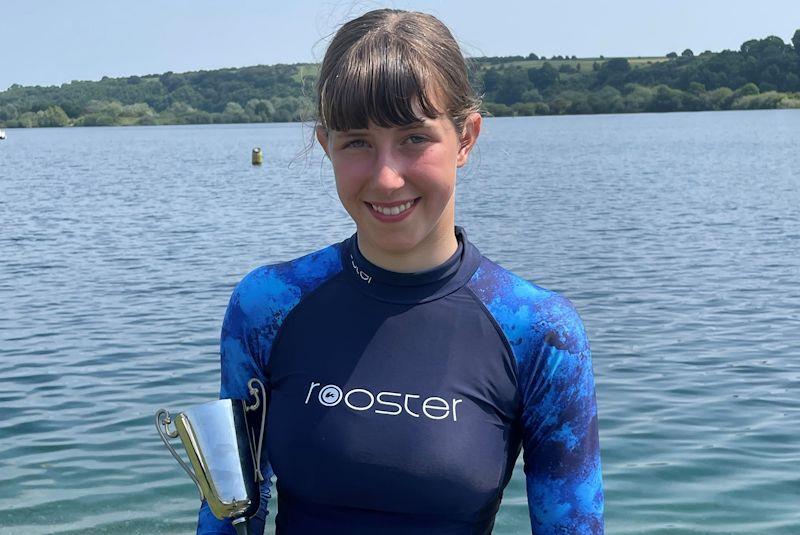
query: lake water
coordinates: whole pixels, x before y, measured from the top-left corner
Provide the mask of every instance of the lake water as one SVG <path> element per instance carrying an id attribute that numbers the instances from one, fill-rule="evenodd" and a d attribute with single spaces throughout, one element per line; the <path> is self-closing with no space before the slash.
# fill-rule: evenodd
<path id="1" fill-rule="evenodd" d="M 776 111 L 487 119 L 477 152 L 460 178 L 457 220 L 484 254 L 525 277 L 569 296 L 582 314 L 592 346 L 597 387 L 608 534 L 800 534 L 800 120 L 800 111 Z M 196 489 L 161 443 L 153 425 L 154 410 L 164 406 L 174 412 L 217 397 L 219 376 L 217 346 L 220 324 L 232 286 L 252 267 L 297 256 L 349 236 L 354 227 L 337 201 L 330 167 L 317 150 L 302 154 L 312 132 L 295 124 L 12 130 L 0 145 L 0 534 L 193 534 L 198 503 Z M 495 534 L 529 533 L 523 474 L 519 463 L 496 522 Z M 250 148 L 264 148 L 265 166 L 250 167 Z"/>

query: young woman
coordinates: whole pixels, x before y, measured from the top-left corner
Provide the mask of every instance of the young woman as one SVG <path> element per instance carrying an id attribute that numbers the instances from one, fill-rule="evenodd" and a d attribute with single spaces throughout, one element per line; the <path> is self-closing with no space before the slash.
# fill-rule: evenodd
<path id="1" fill-rule="evenodd" d="M 482 256 L 454 220 L 456 173 L 467 161 L 481 130 L 479 102 L 470 86 L 463 56 L 446 26 L 429 14 L 377 9 L 347 23 L 336 34 L 325 55 L 317 87 L 318 112 L 317 139 L 333 165 L 339 197 L 358 231 L 346 240 L 292 261 L 260 267 L 246 276 L 234 290 L 224 321 L 221 341 L 222 397 L 246 398 L 249 378 L 262 379 L 270 393 L 264 464 L 278 477 L 277 534 L 490 534 L 504 489 L 522 448 L 532 531 L 544 534 L 603 533 L 603 497 L 594 386 L 590 353 L 581 321 L 569 300 L 517 277 Z M 228 522 L 217 521 L 203 504 L 197 533 L 235 533 Z M 262 487 L 262 505 L 251 525 L 261 534 L 271 492 L 268 479 Z"/>

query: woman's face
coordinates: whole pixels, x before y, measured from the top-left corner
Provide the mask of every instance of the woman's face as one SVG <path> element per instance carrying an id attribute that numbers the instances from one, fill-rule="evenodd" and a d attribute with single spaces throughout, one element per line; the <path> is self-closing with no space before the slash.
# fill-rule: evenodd
<path id="1" fill-rule="evenodd" d="M 357 225 L 359 248 L 369 259 L 380 262 L 384 257 L 395 258 L 410 254 L 437 257 L 437 249 L 453 241 L 454 213 L 454 197 L 457 168 L 464 165 L 480 131 L 481 117 L 476 113 L 466 119 L 463 136 L 458 135 L 452 122 L 444 116 L 404 127 L 381 128 L 371 123 L 367 129 L 327 132 L 321 127 L 317 129 L 317 138 L 333 164 L 338 194 L 343 205 Z"/>

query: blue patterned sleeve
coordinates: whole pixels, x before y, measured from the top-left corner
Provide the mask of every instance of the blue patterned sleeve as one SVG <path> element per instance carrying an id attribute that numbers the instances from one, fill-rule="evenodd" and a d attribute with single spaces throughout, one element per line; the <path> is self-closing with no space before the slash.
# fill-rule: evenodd
<path id="1" fill-rule="evenodd" d="M 538 324 L 534 329 L 538 332 L 528 354 L 518 357 L 519 389 L 522 400 L 523 458 L 532 530 L 533 534 L 552 535 L 565 533 L 587 535 L 595 535 L 604 533 L 603 510 L 604 506 L 595 390 L 590 351 L 583 324 L 570 301 L 556 294 L 552 294 L 539 305 Z"/>
<path id="2" fill-rule="evenodd" d="M 264 343 L 260 331 L 253 323 L 252 311 L 247 307 L 259 292 L 258 275 L 254 271 L 240 283 L 233 292 L 223 322 L 220 347 L 221 371 L 220 399 L 246 399 L 250 397 L 247 384 L 251 378 L 257 378 L 269 388 L 262 368 Z M 250 533 L 255 534 L 263 533 L 270 493 L 270 479 L 272 474 L 264 447 L 261 458 L 261 465 L 265 480 L 261 486 L 261 497 L 259 510 L 250 521 Z M 236 535 L 230 520 L 219 520 L 211 512 L 207 503 L 203 500 L 198 519 L 197 535 Z"/>
<path id="3" fill-rule="evenodd" d="M 590 351 L 583 324 L 571 302 L 558 294 L 535 285 L 485 259 L 470 281 L 470 287 L 498 324 L 508 343 L 516 364 L 518 393 L 521 400 L 521 424 L 524 467 L 532 533 L 536 535 L 598 535 L 604 532 L 603 510 L 604 506 L 595 390 Z"/>
<path id="4" fill-rule="evenodd" d="M 285 319 L 302 298 L 342 269 L 338 243 L 289 262 L 274 264 L 257 268 L 244 277 L 235 289 L 230 299 L 222 326 L 220 351 L 221 365 L 221 379 L 220 398 L 248 399 L 250 395 L 247 384 L 251 378 L 258 378 L 265 386 L 269 398 L 270 385 L 265 373 L 274 342 Z M 273 474 L 267 455 L 265 437 L 261 457 L 261 467 L 265 480 L 261 487 L 260 507 L 255 516 L 250 519 L 250 532 L 254 535 L 262 535 L 268 511 L 267 507 L 270 497 L 270 480 Z M 197 535 L 236 534 L 229 520 L 221 521 L 215 518 L 204 501 L 199 514 Z"/>

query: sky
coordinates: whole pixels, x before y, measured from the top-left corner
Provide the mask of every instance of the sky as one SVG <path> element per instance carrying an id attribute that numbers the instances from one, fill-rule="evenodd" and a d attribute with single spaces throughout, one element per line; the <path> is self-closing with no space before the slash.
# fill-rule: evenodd
<path id="1" fill-rule="evenodd" d="M 737 49 L 745 40 L 776 35 L 788 42 L 800 24 L 800 0 L 663 0 L 658 2 L 643 0 L 479 1 L 471 0 L 410 1 L 212 0 L 0 0 L 0 92 L 15 83 L 23 85 L 58 85 L 75 80 L 97 80 L 105 76 L 114 77 L 281 63 L 318 62 L 323 57 L 326 43 L 341 24 L 368 10 L 383 7 L 423 11 L 434 14 L 449 26 L 468 56 L 538 55 L 575 55 L 579 57 L 662 56 L 669 52 Z"/>

